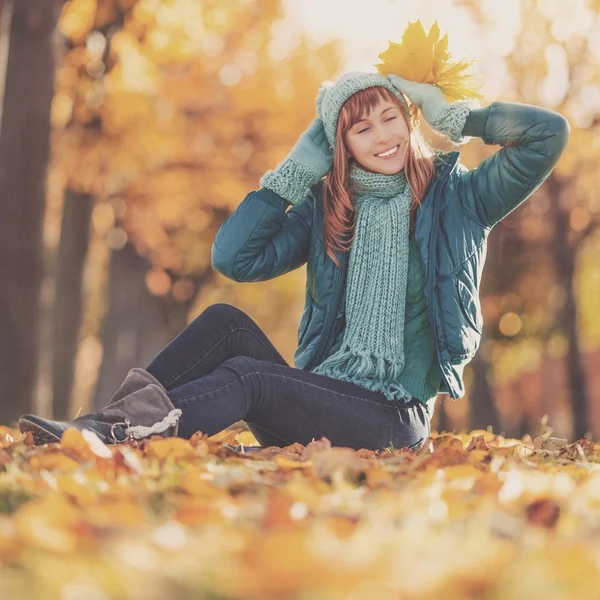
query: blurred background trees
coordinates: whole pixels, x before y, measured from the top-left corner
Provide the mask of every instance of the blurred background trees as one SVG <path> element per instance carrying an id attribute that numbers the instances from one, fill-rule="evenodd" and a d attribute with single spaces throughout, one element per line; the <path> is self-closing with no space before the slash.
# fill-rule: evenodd
<path id="1" fill-rule="evenodd" d="M 9 423 L 26 411 L 64 419 L 106 404 L 131 367 L 144 365 L 206 306 L 219 301 L 238 305 L 255 319 L 291 365 L 304 295 L 305 267 L 270 282 L 238 284 L 220 276 L 210 266 L 210 248 L 219 225 L 258 184 L 261 175 L 281 161 L 314 116 L 314 98 L 322 80 L 335 78 L 345 66 L 346 45 L 339 39 L 315 42 L 308 29 L 291 48 L 282 24 L 292 0 L 73 0 L 63 3 L 31 1 L 25 7 L 3 0 L 0 24 L 0 67 L 5 67 L 0 140 L 0 242 L 2 251 L 0 301 L 1 422 Z M 571 141 L 547 184 L 491 231 L 481 298 L 485 323 L 481 349 L 465 372 L 467 397 L 456 402 L 440 395 L 432 427 L 451 429 L 492 427 L 509 435 L 535 432 L 544 414 L 558 436 L 573 437 L 600 433 L 600 409 L 594 401 L 600 392 L 599 355 L 600 327 L 595 298 L 600 289 L 598 163 L 600 156 L 600 1 L 577 2 L 564 14 L 564 5 L 550 0 L 516 2 L 516 17 L 508 22 L 506 7 L 466 0 L 454 0 L 456 23 L 439 21 L 453 42 L 466 18 L 480 41 L 481 77 L 492 83 L 500 72 L 508 83 L 485 99 L 538 104 L 560 112 L 571 121 Z M 497 149 L 476 139 L 461 149 L 463 163 L 472 168 Z M 423 125 L 426 134 L 436 147 L 453 148 Z M 343 19 L 358 19 L 358 8 L 348 7 Z M 399 36 L 407 22 L 397 23 Z"/>
<path id="2" fill-rule="evenodd" d="M 40 315 L 39 304 L 43 273 L 43 244 L 42 229 L 46 193 L 44 183 L 48 165 L 50 125 L 49 107 L 52 100 L 54 77 L 54 64 L 52 36 L 59 13 L 59 3 L 52 0 L 32 0 L 28 2 L 1 0 L 0 5 L 0 89 L 2 93 L 0 103 L 0 208 L 0 366 L 0 419 L 8 423 L 22 412 L 33 409 L 33 393 L 37 367 Z"/>
<path id="3" fill-rule="evenodd" d="M 575 5 L 573 14 L 565 15 L 558 2 L 519 2 L 517 34 L 505 38 L 500 45 L 502 62 L 511 83 L 500 99 L 546 106 L 566 116 L 572 127 L 570 142 L 556 168 L 545 183 L 522 208 L 502 221 L 490 236 L 488 267 L 484 275 L 484 312 L 487 317 L 486 340 L 472 367 L 475 401 L 471 403 L 472 421 L 480 426 L 491 421 L 494 415 L 489 406 L 498 406 L 513 422 L 518 434 L 526 432 L 534 414 L 569 415 L 564 430 L 571 428 L 576 439 L 592 433 L 593 425 L 598 423 L 593 401 L 600 391 L 600 383 L 593 368 L 598 358 L 598 315 L 587 308 L 594 299 L 599 275 L 597 267 L 583 266 L 598 250 L 600 219 L 597 191 L 600 138 L 600 39 L 599 2 L 582 2 Z M 501 35 L 497 15 L 485 10 L 481 3 L 468 0 L 457 3 L 468 10 L 483 37 L 493 38 Z M 495 399 L 488 401 L 493 389 L 487 382 L 487 377 L 494 382 L 512 381 L 512 392 L 495 385 Z M 478 139 L 471 147 L 473 166 L 480 160 L 481 143 Z"/>
<path id="4" fill-rule="evenodd" d="M 257 188 L 260 175 L 281 160 L 295 139 L 313 118 L 315 90 L 338 68 L 341 45 L 335 41 L 315 47 L 303 40 L 293 54 L 278 57 L 273 35 L 283 14 L 281 1 L 202 1 L 72 0 L 65 4 L 58 23 L 63 45 L 52 102 L 47 98 L 46 114 L 52 114 L 52 159 L 48 176 L 48 205 L 46 209 L 47 274 L 38 386 L 39 411 L 60 418 L 74 417 L 74 412 L 106 404 L 132 365 L 144 365 L 206 305 L 221 300 L 245 306 L 258 319 L 269 317 L 268 334 L 288 355 L 294 341 L 286 339 L 302 308 L 297 292 L 302 273 L 295 273 L 263 289 L 255 284 L 242 287 L 228 280 L 219 284 L 210 264 L 210 249 L 218 227 L 249 191 Z M 24 401 L 3 403 L 2 421 L 14 419 L 29 405 Z M 10 395 L 22 399 L 33 394 L 22 387 Z M 14 346 L 5 338 L 3 351 L 14 354 Z M 20 260 L 20 273 L 28 261 Z"/>

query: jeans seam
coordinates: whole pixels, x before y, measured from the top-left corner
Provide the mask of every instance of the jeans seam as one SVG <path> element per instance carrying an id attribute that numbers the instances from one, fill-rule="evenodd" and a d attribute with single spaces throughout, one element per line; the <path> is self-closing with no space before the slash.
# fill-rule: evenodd
<path id="1" fill-rule="evenodd" d="M 234 381 L 230 382 L 219 388 L 181 400 L 175 400 L 178 404 L 190 401 L 224 389 L 252 375 L 269 376 L 282 378 L 296 382 L 330 392 L 337 395 L 360 400 L 368 403 L 386 407 L 386 404 L 380 403 L 358 396 L 343 393 L 321 386 L 292 378 L 288 376 L 279 374 L 254 371 L 254 372 L 243 375 Z M 396 407 L 390 403 L 389 408 L 393 409 L 398 407 Z"/>
<path id="2" fill-rule="evenodd" d="M 307 382 L 295 379 L 291 377 L 284 375 L 272 373 L 259 373 L 262 375 L 284 378 L 285 379 L 289 379 L 319 389 L 331 392 L 335 394 L 349 398 L 359 399 L 359 400 L 380 406 L 386 406 L 385 404 L 379 403 L 360 396 L 356 396 L 337 391 L 321 386 Z M 390 403 L 389 407 L 394 409 L 394 406 Z"/>
<path id="3" fill-rule="evenodd" d="M 271 356 L 272 354 L 270 350 L 259 336 L 253 331 L 245 327 L 240 327 L 228 332 L 217 341 L 206 353 L 203 357 L 181 373 L 175 376 L 176 377 L 165 386 L 166 389 L 190 371 L 203 362 L 224 339 L 230 335 L 238 331 L 247 331 L 253 335 L 257 339 L 258 339 Z M 274 362 L 278 357 L 272 357 Z"/>
<path id="4" fill-rule="evenodd" d="M 176 408 L 181 405 L 189 402 L 193 400 L 198 399 L 210 394 L 215 393 L 232 385 L 239 382 L 248 377 L 256 374 L 256 372 L 252 372 L 239 377 L 239 378 L 220 387 L 216 389 L 207 391 L 207 392 L 189 397 L 189 398 L 171 400 L 173 404 Z"/>

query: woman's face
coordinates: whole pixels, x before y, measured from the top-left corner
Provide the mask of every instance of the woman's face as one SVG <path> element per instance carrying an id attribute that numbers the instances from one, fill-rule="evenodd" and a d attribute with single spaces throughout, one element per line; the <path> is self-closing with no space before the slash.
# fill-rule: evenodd
<path id="1" fill-rule="evenodd" d="M 399 108 L 391 101 L 380 99 L 379 102 L 363 120 L 356 123 L 346 132 L 346 145 L 350 154 L 365 170 L 385 174 L 395 174 L 401 171 L 405 165 L 405 158 L 409 140 L 409 128 Z M 393 153 L 388 157 L 379 155 L 389 150 Z"/>

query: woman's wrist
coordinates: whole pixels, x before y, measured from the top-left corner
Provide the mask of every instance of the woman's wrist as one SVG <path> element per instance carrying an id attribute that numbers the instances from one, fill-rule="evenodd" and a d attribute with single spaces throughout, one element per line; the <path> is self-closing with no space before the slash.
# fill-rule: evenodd
<path id="1" fill-rule="evenodd" d="M 278 165 L 274 170 L 267 171 L 261 178 L 259 182 L 262 187 L 269 189 L 291 203 L 295 205 L 301 202 L 304 198 L 307 190 L 312 184 L 316 183 L 314 171 L 310 168 L 297 162 L 287 157 L 283 162 Z"/>
<path id="2" fill-rule="evenodd" d="M 472 136 L 468 132 L 474 128 L 465 128 L 468 118 L 472 111 L 476 109 L 477 105 L 473 101 L 467 100 L 460 100 L 454 102 L 443 109 L 436 117 L 430 125 L 436 132 L 446 135 L 454 144 L 459 145 L 466 143 Z"/>

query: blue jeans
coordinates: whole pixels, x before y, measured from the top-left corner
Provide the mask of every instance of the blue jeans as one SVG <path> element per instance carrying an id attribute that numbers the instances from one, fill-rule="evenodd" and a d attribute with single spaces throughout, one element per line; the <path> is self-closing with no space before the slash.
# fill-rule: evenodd
<path id="1" fill-rule="evenodd" d="M 387 446 L 417 448 L 422 446 L 431 433 L 430 423 L 425 406 L 415 398 L 409 403 L 391 402 L 381 393 L 367 390 L 358 385 L 289 366 L 256 323 L 241 310 L 228 304 L 218 303 L 208 307 L 157 355 L 146 369 L 162 383 L 175 407 L 182 410 L 178 436 L 188 439 L 198 430 L 210 436 L 241 420 L 245 422 L 262 446 L 283 446 L 298 442 L 304 445 L 325 435 L 334 446 L 380 450 Z"/>

